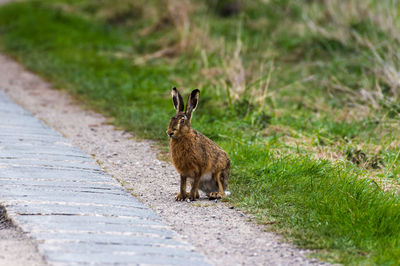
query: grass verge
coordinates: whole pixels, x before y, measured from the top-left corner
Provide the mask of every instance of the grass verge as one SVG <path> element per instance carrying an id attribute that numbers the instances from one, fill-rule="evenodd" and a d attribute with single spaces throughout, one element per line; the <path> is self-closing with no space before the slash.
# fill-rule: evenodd
<path id="1" fill-rule="evenodd" d="M 134 132 L 141 137 L 155 139 L 165 146 L 167 139 L 164 133 L 173 110 L 169 92 L 174 85 L 191 88 L 201 86 L 200 106 L 194 115 L 193 126 L 214 140 L 228 152 L 232 160 L 231 203 L 255 214 L 259 222 L 266 224 L 301 247 L 319 250 L 316 255 L 325 260 L 347 264 L 398 264 L 400 260 L 400 198 L 383 184 L 396 185 L 400 173 L 398 131 L 399 127 L 396 83 L 392 77 L 396 74 L 396 58 L 389 59 L 397 41 L 387 32 L 397 32 L 383 20 L 372 21 L 387 6 L 367 0 L 370 15 L 362 2 L 318 1 L 270 1 L 258 5 L 248 4 L 227 13 L 212 1 L 184 1 L 183 6 L 176 1 L 133 1 L 119 0 L 109 7 L 106 1 L 74 0 L 34 1 L 9 4 L 0 8 L 0 47 L 30 69 L 43 76 L 59 88 L 65 89 L 94 109 L 114 119 L 114 123 Z M 354 19 L 365 12 L 364 21 Z"/>

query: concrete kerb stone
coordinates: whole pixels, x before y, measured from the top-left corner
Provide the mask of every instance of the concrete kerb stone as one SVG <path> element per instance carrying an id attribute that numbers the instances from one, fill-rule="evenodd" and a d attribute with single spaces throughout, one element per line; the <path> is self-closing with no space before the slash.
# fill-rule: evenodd
<path id="1" fill-rule="evenodd" d="M 193 247 L 181 239 L 179 235 L 165 225 L 157 215 L 135 198 L 110 176 L 103 172 L 90 156 L 86 155 L 59 134 L 12 101 L 4 94 L 0 92 L 0 203 L 6 207 L 9 218 L 38 243 L 38 247 L 50 264 L 59 265 L 103 264 L 130 264 L 191 265 L 209 265 L 205 257 L 195 251 Z"/>

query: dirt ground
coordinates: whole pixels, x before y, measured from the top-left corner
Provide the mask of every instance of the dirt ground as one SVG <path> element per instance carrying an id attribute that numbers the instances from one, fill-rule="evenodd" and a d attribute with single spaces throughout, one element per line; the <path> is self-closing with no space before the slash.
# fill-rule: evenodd
<path id="1" fill-rule="evenodd" d="M 23 232 L 18 228 L 13 225 L 6 217 L 6 212 L 4 207 L 0 206 L 0 265 L 14 266 L 29 265 L 36 266 L 40 266 L 47 265 L 43 257 L 38 252 L 36 244 Z"/>

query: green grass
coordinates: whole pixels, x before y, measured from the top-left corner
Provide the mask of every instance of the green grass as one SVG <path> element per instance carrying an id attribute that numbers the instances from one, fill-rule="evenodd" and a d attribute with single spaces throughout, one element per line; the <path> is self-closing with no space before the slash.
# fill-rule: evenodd
<path id="1" fill-rule="evenodd" d="M 400 199 L 396 192 L 400 177 L 399 138 L 399 88 L 392 76 L 398 73 L 399 20 L 395 15 L 399 10 L 388 1 L 284 1 L 244 2 L 241 13 L 231 17 L 219 17 L 211 1 L 180 2 L 179 14 L 173 7 L 175 1 L 113 1 L 112 5 L 106 0 L 59 0 L 55 1 L 36 1 L 8 4 L 0 8 L 0 47 L 27 67 L 52 82 L 55 87 L 66 90 L 92 108 L 112 118 L 115 124 L 135 132 L 137 136 L 158 140 L 166 148 L 167 138 L 165 132 L 170 116 L 174 114 L 169 92 L 172 87 L 184 88 L 185 94 L 196 87 L 201 89 L 200 103 L 193 119 L 193 126 L 215 141 L 228 152 L 232 160 L 232 173 L 229 185 L 232 192 L 230 203 L 254 214 L 259 222 L 284 235 L 299 246 L 317 250 L 315 255 L 325 260 L 347 264 L 380 264 L 395 265 L 400 263 Z"/>

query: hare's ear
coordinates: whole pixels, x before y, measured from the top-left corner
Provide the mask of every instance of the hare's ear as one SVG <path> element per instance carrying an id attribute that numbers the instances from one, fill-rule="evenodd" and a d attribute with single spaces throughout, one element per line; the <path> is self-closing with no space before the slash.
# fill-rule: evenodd
<path id="1" fill-rule="evenodd" d="M 184 108 L 184 104 L 182 96 L 180 94 L 176 88 L 177 87 L 174 87 L 171 92 L 173 102 L 174 106 L 175 109 L 177 113 L 179 112 L 183 112 Z"/>
<path id="2" fill-rule="evenodd" d="M 192 112 L 196 109 L 198 102 L 200 91 L 197 89 L 196 89 L 192 91 L 188 101 L 186 110 L 186 114 L 190 121 L 192 114 Z"/>

